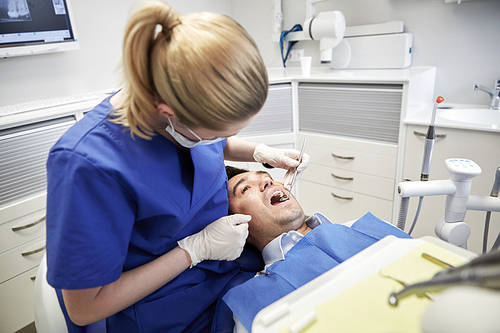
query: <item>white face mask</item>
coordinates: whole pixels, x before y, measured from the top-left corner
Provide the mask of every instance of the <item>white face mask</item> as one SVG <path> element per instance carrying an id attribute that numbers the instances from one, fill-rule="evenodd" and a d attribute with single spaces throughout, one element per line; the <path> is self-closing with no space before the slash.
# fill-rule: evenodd
<path id="1" fill-rule="evenodd" d="M 209 145 L 221 141 L 225 139 L 224 137 L 220 137 L 210 140 L 204 140 L 199 137 L 196 133 L 187 127 L 185 127 L 190 133 L 198 139 L 198 141 L 194 141 L 177 132 L 174 128 L 170 118 L 168 118 L 169 125 L 165 129 L 168 134 L 170 134 L 175 141 L 182 146 L 186 148 L 192 148 L 198 145 Z"/>

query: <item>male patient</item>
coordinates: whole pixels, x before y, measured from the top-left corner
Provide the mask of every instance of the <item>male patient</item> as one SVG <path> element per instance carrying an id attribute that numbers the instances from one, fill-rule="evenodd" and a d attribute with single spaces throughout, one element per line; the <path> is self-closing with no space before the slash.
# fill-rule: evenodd
<path id="1" fill-rule="evenodd" d="M 281 183 L 275 182 L 268 173 L 260 171 L 253 172 L 226 166 L 228 177 L 229 212 L 252 215 L 249 225 L 249 235 L 247 241 L 261 251 L 265 264 L 265 272 L 232 289 L 222 298 L 233 312 L 236 324 L 235 331 L 250 331 L 253 319 L 260 310 L 369 246 L 386 236 L 391 235 L 402 238 L 410 238 L 406 233 L 368 213 L 357 221 L 350 227 L 333 223 L 320 213 L 315 213 L 310 217 L 306 217 L 299 203 Z"/>

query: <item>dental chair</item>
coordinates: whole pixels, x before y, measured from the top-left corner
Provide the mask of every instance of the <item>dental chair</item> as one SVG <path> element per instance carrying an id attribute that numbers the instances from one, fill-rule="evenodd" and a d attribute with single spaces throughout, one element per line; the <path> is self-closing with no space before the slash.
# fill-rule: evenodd
<path id="1" fill-rule="evenodd" d="M 47 268 L 46 255 L 44 255 L 37 272 L 34 286 L 33 299 L 33 303 L 36 329 L 38 333 L 67 333 L 68 331 L 63 313 L 59 304 L 55 289 L 49 285 L 46 278 Z"/>

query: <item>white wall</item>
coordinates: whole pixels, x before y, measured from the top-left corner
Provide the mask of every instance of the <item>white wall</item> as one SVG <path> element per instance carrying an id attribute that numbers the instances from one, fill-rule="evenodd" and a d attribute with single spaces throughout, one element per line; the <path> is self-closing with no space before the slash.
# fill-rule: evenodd
<path id="1" fill-rule="evenodd" d="M 0 59 L 0 106 L 40 99 L 73 95 L 107 89 L 118 86 L 121 78 L 119 67 L 123 33 L 127 19 L 139 1 L 135 0 L 72 0 L 72 6 L 80 41 L 80 50 L 40 55 Z M 202 11 L 211 11 L 229 15 L 231 7 L 230 0 L 172 0 L 167 2 L 177 11 L 183 13 Z"/>
<path id="2" fill-rule="evenodd" d="M 333 0 L 326 3 L 317 4 L 317 10 L 341 10 L 346 17 L 347 25 L 355 25 L 377 23 L 392 20 L 404 20 L 407 30 L 415 36 L 413 66 L 429 65 L 437 67 L 436 93 L 445 96 L 449 102 L 473 104 L 486 104 L 490 101 L 486 94 L 472 92 L 472 84 L 477 83 L 492 87 L 494 79 L 500 79 L 500 0 L 476 0 L 460 4 L 445 4 L 443 0 Z M 271 41 L 272 17 L 272 0 L 232 0 L 233 17 L 241 22 L 258 43 L 267 65 L 273 67 L 281 67 L 281 62 L 278 44 Z M 296 23 L 303 23 L 305 16 L 305 0 L 283 0 L 284 28 L 290 28 Z M 304 48 L 306 55 L 313 55 L 313 64 L 319 65 L 318 42 L 306 41 L 295 44 L 297 48 Z M 290 66 L 297 66 L 297 63 L 286 63 Z"/>

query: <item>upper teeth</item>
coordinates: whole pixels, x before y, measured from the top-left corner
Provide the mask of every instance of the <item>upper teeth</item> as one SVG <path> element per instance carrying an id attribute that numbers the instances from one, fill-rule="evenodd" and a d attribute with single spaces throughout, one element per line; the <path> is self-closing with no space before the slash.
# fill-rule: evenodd
<path id="1" fill-rule="evenodd" d="M 288 196 L 280 190 L 277 190 L 279 191 L 275 191 L 272 195 L 271 198 L 276 197 L 274 196 L 279 196 L 279 197 L 278 201 L 281 202 L 288 200 Z"/>
<path id="2" fill-rule="evenodd" d="M 272 195 L 272 196 L 276 195 L 280 195 L 280 197 L 284 196 L 284 193 L 282 191 L 278 190 L 279 191 L 275 191 Z"/>

